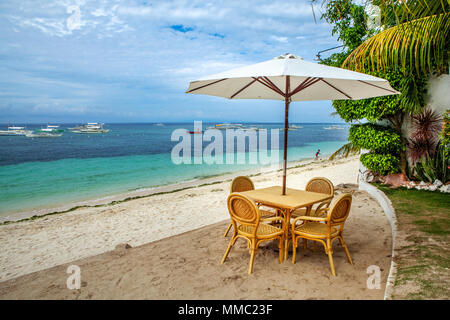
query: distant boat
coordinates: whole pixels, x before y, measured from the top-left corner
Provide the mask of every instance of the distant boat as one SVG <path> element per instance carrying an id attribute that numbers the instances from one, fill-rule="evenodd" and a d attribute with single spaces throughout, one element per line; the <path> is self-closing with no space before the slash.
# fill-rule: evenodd
<path id="1" fill-rule="evenodd" d="M 304 128 L 302 126 L 292 125 L 288 128 L 292 128 L 297 129 Z"/>
<path id="2" fill-rule="evenodd" d="M 44 132 L 59 133 L 64 132 L 64 129 L 60 129 L 59 126 L 60 125 L 51 125 L 47 124 L 47 127 L 36 130 L 38 132 Z"/>
<path id="3" fill-rule="evenodd" d="M 155 126 L 166 126 L 162 123 L 156 123 Z"/>
<path id="4" fill-rule="evenodd" d="M 0 130 L 0 135 L 3 136 L 17 136 L 22 135 L 22 136 L 32 132 L 31 130 L 26 130 L 25 127 L 19 127 L 7 125 L 7 130 Z"/>
<path id="5" fill-rule="evenodd" d="M 86 123 L 88 124 L 78 126 L 73 128 L 68 128 L 71 132 L 75 133 L 86 134 L 93 134 L 106 133 L 110 131 L 109 129 L 104 129 L 103 126 L 105 124 L 93 123 Z"/>
<path id="6" fill-rule="evenodd" d="M 216 129 L 220 130 L 233 129 L 246 129 L 244 128 L 246 127 L 241 124 L 223 123 L 221 124 L 216 124 L 216 125 L 212 127 L 208 127 L 207 129 Z"/>
<path id="7" fill-rule="evenodd" d="M 25 136 L 29 138 L 54 138 L 62 136 L 62 133 L 52 132 L 46 132 L 34 131 L 36 132 L 31 132 L 26 134 Z"/>
<path id="8" fill-rule="evenodd" d="M 346 128 L 337 125 L 333 125 L 329 127 L 323 127 L 323 129 L 328 130 L 342 130 Z"/>

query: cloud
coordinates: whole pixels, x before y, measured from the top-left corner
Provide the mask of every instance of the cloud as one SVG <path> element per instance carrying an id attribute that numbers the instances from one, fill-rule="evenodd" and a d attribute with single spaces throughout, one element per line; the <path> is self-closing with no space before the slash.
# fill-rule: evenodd
<path id="1" fill-rule="evenodd" d="M 189 82 L 200 77 L 258 62 L 289 52 L 299 55 L 311 61 L 317 52 L 340 44 L 331 35 L 331 26 L 320 20 L 314 21 L 309 0 L 286 0 L 282 1 L 264 0 L 229 0 L 225 2 L 193 0 L 150 1 L 130 0 L 92 0 L 88 1 L 64 0 L 24 0 L 0 3 L 0 12 L 0 40 L 2 44 L 0 64 L 0 83 L 2 90 L 0 97 L 0 106 L 11 106 L 10 111 L 26 116 L 28 108 L 39 105 L 38 110 L 60 103 L 62 115 L 66 109 L 69 114 L 84 110 L 81 106 L 104 111 L 112 116 L 142 114 L 142 107 L 146 109 L 145 117 L 157 116 L 159 108 L 169 108 L 166 118 L 175 113 L 188 118 L 191 113 L 202 110 L 205 118 L 214 118 L 228 101 L 202 96 L 186 96 L 184 92 Z M 254 111 L 269 102 L 247 103 Z M 264 113 L 254 112 L 260 120 L 270 117 Z M 7 116 L 0 114 L 0 120 Z"/>
<path id="2" fill-rule="evenodd" d="M 287 37 L 283 37 L 275 36 L 272 35 L 270 38 L 274 40 L 282 43 L 286 43 L 288 42 L 288 38 Z"/>

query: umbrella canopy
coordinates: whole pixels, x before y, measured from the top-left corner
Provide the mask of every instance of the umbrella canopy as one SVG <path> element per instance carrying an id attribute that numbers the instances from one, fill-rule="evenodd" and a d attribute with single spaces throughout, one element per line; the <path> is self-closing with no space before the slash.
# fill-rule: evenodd
<path id="1" fill-rule="evenodd" d="M 401 93 L 392 88 L 387 80 L 365 74 L 305 61 L 301 57 L 290 54 L 286 54 L 267 61 L 231 70 L 205 77 L 191 82 L 186 93 L 201 94 L 223 97 L 230 99 L 260 99 L 285 100 L 285 114 L 283 180 L 283 194 L 285 194 L 286 184 L 288 117 L 289 106 L 291 101 L 334 100 L 355 100 Z"/>

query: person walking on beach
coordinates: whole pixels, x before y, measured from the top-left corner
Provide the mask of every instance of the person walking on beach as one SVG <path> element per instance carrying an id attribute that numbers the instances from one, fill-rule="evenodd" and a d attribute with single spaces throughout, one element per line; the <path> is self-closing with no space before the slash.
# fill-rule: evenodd
<path id="1" fill-rule="evenodd" d="M 315 160 L 318 160 L 319 158 L 320 150 L 319 148 L 315 155 Z"/>

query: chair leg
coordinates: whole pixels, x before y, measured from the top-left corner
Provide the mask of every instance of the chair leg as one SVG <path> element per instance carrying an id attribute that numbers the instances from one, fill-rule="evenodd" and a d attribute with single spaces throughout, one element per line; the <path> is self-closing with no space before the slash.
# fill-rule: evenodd
<path id="1" fill-rule="evenodd" d="M 282 263 L 283 262 L 284 252 L 284 246 L 283 248 L 284 238 L 282 237 L 280 237 L 278 245 L 279 251 L 279 263 Z"/>
<path id="2" fill-rule="evenodd" d="M 292 249 L 293 251 L 292 264 L 295 264 L 296 260 L 297 243 L 298 239 L 294 236 L 292 238 Z"/>
<path id="3" fill-rule="evenodd" d="M 233 239 L 231 239 L 227 249 L 223 258 L 221 262 L 222 265 L 225 261 L 231 249 L 231 248 L 234 244 L 237 239 L 237 238 L 234 234 L 232 238 Z"/>
<path id="4" fill-rule="evenodd" d="M 349 251 L 342 236 L 338 238 L 340 239 L 339 240 L 342 247 L 343 247 L 347 257 L 349 263 L 352 264 L 353 264 L 350 255 Z"/>
<path id="5" fill-rule="evenodd" d="M 232 223 L 230 223 L 224 235 L 224 237 L 228 237 L 227 236 L 232 226 Z"/>
<path id="6" fill-rule="evenodd" d="M 284 236 L 286 237 L 284 243 L 284 260 L 287 260 L 288 256 L 289 243 L 290 241 L 288 236 Z"/>
<path id="7" fill-rule="evenodd" d="M 251 250 L 251 254 L 249 267 L 248 274 L 251 274 L 253 270 L 253 266 L 256 253 L 257 249 L 257 246 L 256 241 L 251 241 L 254 242 L 250 245 L 252 246 Z"/>
<path id="8" fill-rule="evenodd" d="M 332 248 L 330 239 L 327 239 L 327 254 L 329 258 L 329 260 L 331 271 L 333 276 L 336 276 L 334 264 L 332 256 Z"/>

